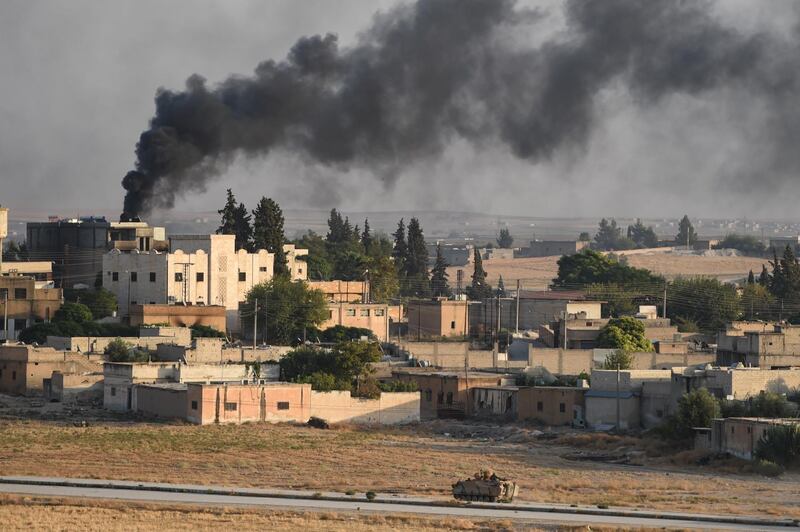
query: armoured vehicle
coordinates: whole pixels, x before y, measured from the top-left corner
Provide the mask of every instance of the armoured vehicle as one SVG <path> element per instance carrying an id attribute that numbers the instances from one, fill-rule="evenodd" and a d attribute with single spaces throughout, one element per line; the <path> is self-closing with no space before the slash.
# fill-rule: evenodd
<path id="1" fill-rule="evenodd" d="M 453 495 L 456 500 L 498 502 L 511 502 L 518 493 L 518 487 L 515 483 L 499 477 L 489 471 L 482 471 L 474 475 L 474 478 L 458 481 L 452 485 Z"/>

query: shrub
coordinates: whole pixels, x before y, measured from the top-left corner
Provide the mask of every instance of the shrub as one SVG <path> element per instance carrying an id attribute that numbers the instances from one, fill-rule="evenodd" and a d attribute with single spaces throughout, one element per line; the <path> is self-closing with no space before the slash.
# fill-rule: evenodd
<path id="1" fill-rule="evenodd" d="M 76 337 L 85 335 L 83 325 L 71 320 L 67 320 L 65 321 L 56 322 L 63 337 Z M 93 322 L 88 322 L 86 323 L 90 324 Z"/>
<path id="2" fill-rule="evenodd" d="M 754 453 L 756 458 L 777 464 L 785 468 L 796 467 L 800 461 L 800 426 L 796 425 L 776 425 L 768 429 L 762 436 L 757 443 L 756 448 Z"/>
<path id="3" fill-rule="evenodd" d="M 225 333 L 218 330 L 210 326 L 202 325 L 197 324 L 190 327 L 191 331 L 192 338 L 204 337 L 219 338 L 224 338 L 226 337 Z"/>
<path id="4" fill-rule="evenodd" d="M 337 343 L 350 340 L 359 340 L 363 337 L 373 340 L 376 338 L 374 334 L 370 329 L 354 327 L 348 327 L 340 325 L 337 325 L 326 329 L 319 334 L 320 341 L 327 343 Z"/>
<path id="5" fill-rule="evenodd" d="M 53 321 L 58 323 L 62 322 L 71 321 L 79 324 L 92 321 L 92 311 L 85 305 L 80 303 L 70 302 L 66 302 L 55 313 L 53 317 Z"/>
<path id="6" fill-rule="evenodd" d="M 781 475 L 784 471 L 783 467 L 773 462 L 767 460 L 759 459 L 754 462 L 752 467 L 754 473 L 769 477 L 777 477 Z"/>
<path id="7" fill-rule="evenodd" d="M 48 336 L 61 336 L 61 330 L 58 324 L 52 322 L 48 323 L 41 323 L 33 325 L 21 331 L 18 336 L 18 340 L 27 344 L 36 343 L 41 344 L 45 344 Z"/>
<path id="8" fill-rule="evenodd" d="M 351 386 L 350 382 L 336 378 L 336 376 L 330 373 L 322 372 L 315 372 L 309 375 L 297 378 L 296 382 L 300 383 L 311 384 L 313 390 L 320 391 L 350 390 Z"/>
<path id="9" fill-rule="evenodd" d="M 602 328 L 597 338 L 597 347 L 623 350 L 635 352 L 640 351 L 648 352 L 653 350 L 653 345 L 645 336 L 645 328 L 642 321 L 631 317 L 623 317 L 621 318 L 613 318 Z"/>
<path id="10" fill-rule="evenodd" d="M 385 382 L 379 382 L 378 386 L 382 392 L 415 392 L 419 390 L 417 382 L 413 381 L 403 382 L 405 381 L 389 381 Z"/>
<path id="11" fill-rule="evenodd" d="M 676 415 L 670 419 L 667 432 L 675 439 L 684 440 L 693 437 L 693 427 L 710 427 L 713 419 L 720 417 L 720 406 L 716 398 L 704 388 L 700 388 L 683 395 L 678 402 L 678 407 Z"/>
<path id="12" fill-rule="evenodd" d="M 376 493 L 373 491 L 367 491 L 365 494 L 366 499 L 370 501 L 374 500 L 376 497 Z"/>
<path id="13" fill-rule="evenodd" d="M 135 348 L 120 338 L 116 338 L 109 343 L 104 352 L 109 358 L 110 362 L 146 362 L 149 360 L 149 356 L 147 352 Z"/>
<path id="14" fill-rule="evenodd" d="M 613 370 L 618 368 L 622 370 L 631 368 L 633 363 L 633 357 L 630 352 L 622 349 L 617 349 L 607 355 L 603 365 L 603 369 Z"/>

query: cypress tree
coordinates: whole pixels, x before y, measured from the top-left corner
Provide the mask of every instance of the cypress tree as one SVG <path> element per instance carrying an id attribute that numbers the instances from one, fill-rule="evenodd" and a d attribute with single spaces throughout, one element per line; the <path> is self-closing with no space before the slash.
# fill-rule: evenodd
<path id="1" fill-rule="evenodd" d="M 449 266 L 442 255 L 441 244 L 437 244 L 436 257 L 435 263 L 431 272 L 431 283 L 432 295 L 436 297 L 452 297 L 452 292 L 448 280 L 449 276 L 446 269 Z"/>
<path id="2" fill-rule="evenodd" d="M 490 298 L 492 294 L 491 288 L 486 281 L 486 273 L 482 265 L 482 259 L 478 250 L 478 248 L 474 248 L 474 255 L 473 257 L 474 269 L 471 286 L 467 290 L 468 297 L 473 300 L 480 300 Z"/>
<path id="3" fill-rule="evenodd" d="M 218 212 L 221 216 L 221 224 L 216 231 L 217 234 L 235 234 L 236 226 L 235 226 L 237 203 L 231 188 L 227 189 L 227 197 L 225 205 L 222 209 L 218 210 Z"/>
<path id="4" fill-rule="evenodd" d="M 756 284 L 755 283 L 755 278 L 753 270 L 751 269 L 749 272 L 747 280 L 747 284 L 750 285 Z"/>
<path id="5" fill-rule="evenodd" d="M 759 276 L 758 280 L 758 284 L 765 287 L 769 287 L 770 283 L 770 276 L 767 269 L 766 265 L 762 265 L 762 271 Z"/>
<path id="6" fill-rule="evenodd" d="M 506 297 L 506 293 L 503 280 L 502 275 L 500 275 L 498 281 L 497 287 L 495 292 L 497 297 Z"/>
<path id="7" fill-rule="evenodd" d="M 330 213 L 328 221 L 329 232 L 326 236 L 327 243 L 338 243 L 346 240 L 345 235 L 345 225 L 341 215 L 334 207 Z"/>
<path id="8" fill-rule="evenodd" d="M 363 231 L 361 235 L 361 243 L 366 253 L 369 253 L 372 242 L 372 236 L 370 231 L 370 227 L 367 218 L 364 222 L 364 227 Z"/>
<path id="9" fill-rule="evenodd" d="M 285 242 L 284 229 L 284 218 L 281 209 L 277 203 L 270 198 L 262 197 L 253 213 L 254 220 L 253 241 L 254 250 L 265 249 L 274 255 L 274 270 L 276 274 L 281 275 L 288 273 L 287 261 L 283 248 Z"/>
<path id="10" fill-rule="evenodd" d="M 251 250 L 251 243 L 253 235 L 253 230 L 251 224 L 251 217 L 247 209 L 243 203 L 240 203 L 236 208 L 234 215 L 234 233 L 236 237 L 236 250 L 242 249 Z"/>
<path id="11" fill-rule="evenodd" d="M 411 218 L 408 227 L 407 241 L 408 259 L 406 264 L 407 276 L 424 276 L 427 280 L 428 274 L 428 253 L 422 229 L 417 218 Z"/>
<path id="12" fill-rule="evenodd" d="M 392 255 L 397 269 L 401 277 L 404 277 L 406 272 L 406 263 L 408 260 L 408 247 L 406 241 L 406 231 L 404 221 L 401 217 L 398 223 L 397 230 L 393 233 L 394 241 Z"/>

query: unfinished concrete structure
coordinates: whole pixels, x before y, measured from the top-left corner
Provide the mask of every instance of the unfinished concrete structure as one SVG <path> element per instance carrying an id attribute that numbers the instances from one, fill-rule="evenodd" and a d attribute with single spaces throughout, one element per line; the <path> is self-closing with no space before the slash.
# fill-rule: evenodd
<path id="1" fill-rule="evenodd" d="M 339 303 L 343 302 L 350 303 L 364 303 L 369 301 L 369 283 L 366 281 L 355 281 L 333 280 L 331 281 L 308 281 L 309 288 L 321 291 L 328 303 Z"/>
<path id="2" fill-rule="evenodd" d="M 554 256 L 573 255 L 589 247 L 590 242 L 577 240 L 552 240 L 548 241 L 534 240 L 530 242 L 529 247 L 520 249 L 517 256 L 524 257 L 543 257 Z"/>
<path id="3" fill-rule="evenodd" d="M 711 428 L 695 428 L 695 448 L 718 452 L 729 453 L 737 457 L 747 460 L 753 460 L 758 443 L 762 436 L 771 428 L 776 426 L 797 425 L 800 421 L 796 419 L 737 418 L 726 418 L 722 419 L 713 419 Z"/>
<path id="4" fill-rule="evenodd" d="M 389 305 L 383 304 L 371 304 L 339 302 L 328 304 L 328 318 L 320 326 L 321 330 L 336 326 L 353 327 L 369 329 L 379 341 L 384 342 L 389 340 Z"/>
<path id="5" fill-rule="evenodd" d="M 22 330 L 37 323 L 50 321 L 56 312 L 63 305 L 63 290 L 56 288 L 39 288 L 40 282 L 33 277 L 14 275 L 0 276 L 0 339 L 5 340 L 16 340 Z"/>
<path id="6" fill-rule="evenodd" d="M 102 370 L 103 357 L 96 355 L 86 355 L 78 353 L 57 350 L 50 347 L 38 347 L 27 345 L 0 345 L 0 393 L 15 395 L 34 396 L 43 395 L 44 389 L 44 379 L 50 379 L 54 371 L 73 374 L 98 372 Z"/>
<path id="7" fill-rule="evenodd" d="M 132 326 L 166 324 L 176 327 L 184 327 L 203 326 L 210 327 L 222 333 L 226 332 L 226 307 L 219 305 L 197 305 L 137 304 L 131 306 L 129 321 Z"/>
<path id="8" fill-rule="evenodd" d="M 416 300 L 408 302 L 408 337 L 417 340 L 446 337 L 463 337 L 468 334 L 469 318 L 469 302 L 465 300 L 450 300 L 443 298 L 438 298 L 431 300 Z"/>
<path id="9" fill-rule="evenodd" d="M 775 368 L 800 366 L 800 326 L 781 323 L 743 322 L 735 322 L 727 326 L 725 330 L 718 333 L 717 338 L 717 363 L 725 366 L 741 363 L 747 366 L 755 366 L 767 368 Z"/>

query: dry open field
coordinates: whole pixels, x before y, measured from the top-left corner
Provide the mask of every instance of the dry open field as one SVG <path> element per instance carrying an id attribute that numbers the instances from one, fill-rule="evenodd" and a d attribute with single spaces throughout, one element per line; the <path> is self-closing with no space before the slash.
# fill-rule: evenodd
<path id="1" fill-rule="evenodd" d="M 575 504 L 625 506 L 704 512 L 800 517 L 800 476 L 791 474 L 775 479 L 686 464 L 692 453 L 668 459 L 641 459 L 638 466 L 568 459 L 564 456 L 597 448 L 607 451 L 637 444 L 635 439 L 583 434 L 550 440 L 539 438 L 536 430 L 520 426 L 496 426 L 436 421 L 398 429 L 373 429 L 339 428 L 329 431 L 290 425 L 205 426 L 117 423 L 105 423 L 82 428 L 41 421 L 7 421 L 0 424 L 0 469 L 7 475 L 37 475 L 307 489 L 315 491 L 372 491 L 449 498 L 450 483 L 488 466 L 520 483 L 522 500 Z M 742 464 L 733 463 L 728 470 L 737 472 Z"/>
<path id="2" fill-rule="evenodd" d="M 85 530 L 111 531 L 146 530 L 196 530 L 225 528 L 246 531 L 266 530 L 284 532 L 300 530 L 364 532 L 369 531 L 389 532 L 394 530 L 432 532 L 443 530 L 465 531 L 514 530 L 533 530 L 513 521 L 490 521 L 453 518 L 429 518 L 404 515 L 380 515 L 367 513 L 311 512 L 280 510 L 261 510 L 231 507 L 223 508 L 212 508 L 190 505 L 139 503 L 61 498 L 28 497 L 1 495 L 0 500 L 0 522 L 5 530 L 48 531 Z"/>
<path id="3" fill-rule="evenodd" d="M 746 276 L 751 269 L 758 275 L 763 264 L 767 264 L 767 259 L 739 256 L 717 256 L 683 255 L 666 253 L 633 254 L 625 258 L 630 266 L 647 269 L 670 278 L 681 276 L 714 276 L 724 281 Z M 501 274 L 507 288 L 512 288 L 517 279 L 523 280 L 525 289 L 544 289 L 557 274 L 557 261 L 559 257 L 542 257 L 540 258 L 492 259 L 483 261 L 488 281 L 494 285 Z M 456 279 L 456 270 L 465 269 L 465 280 L 468 284 L 472 269 L 472 264 L 461 267 L 452 267 L 448 269 L 451 281 Z"/>

